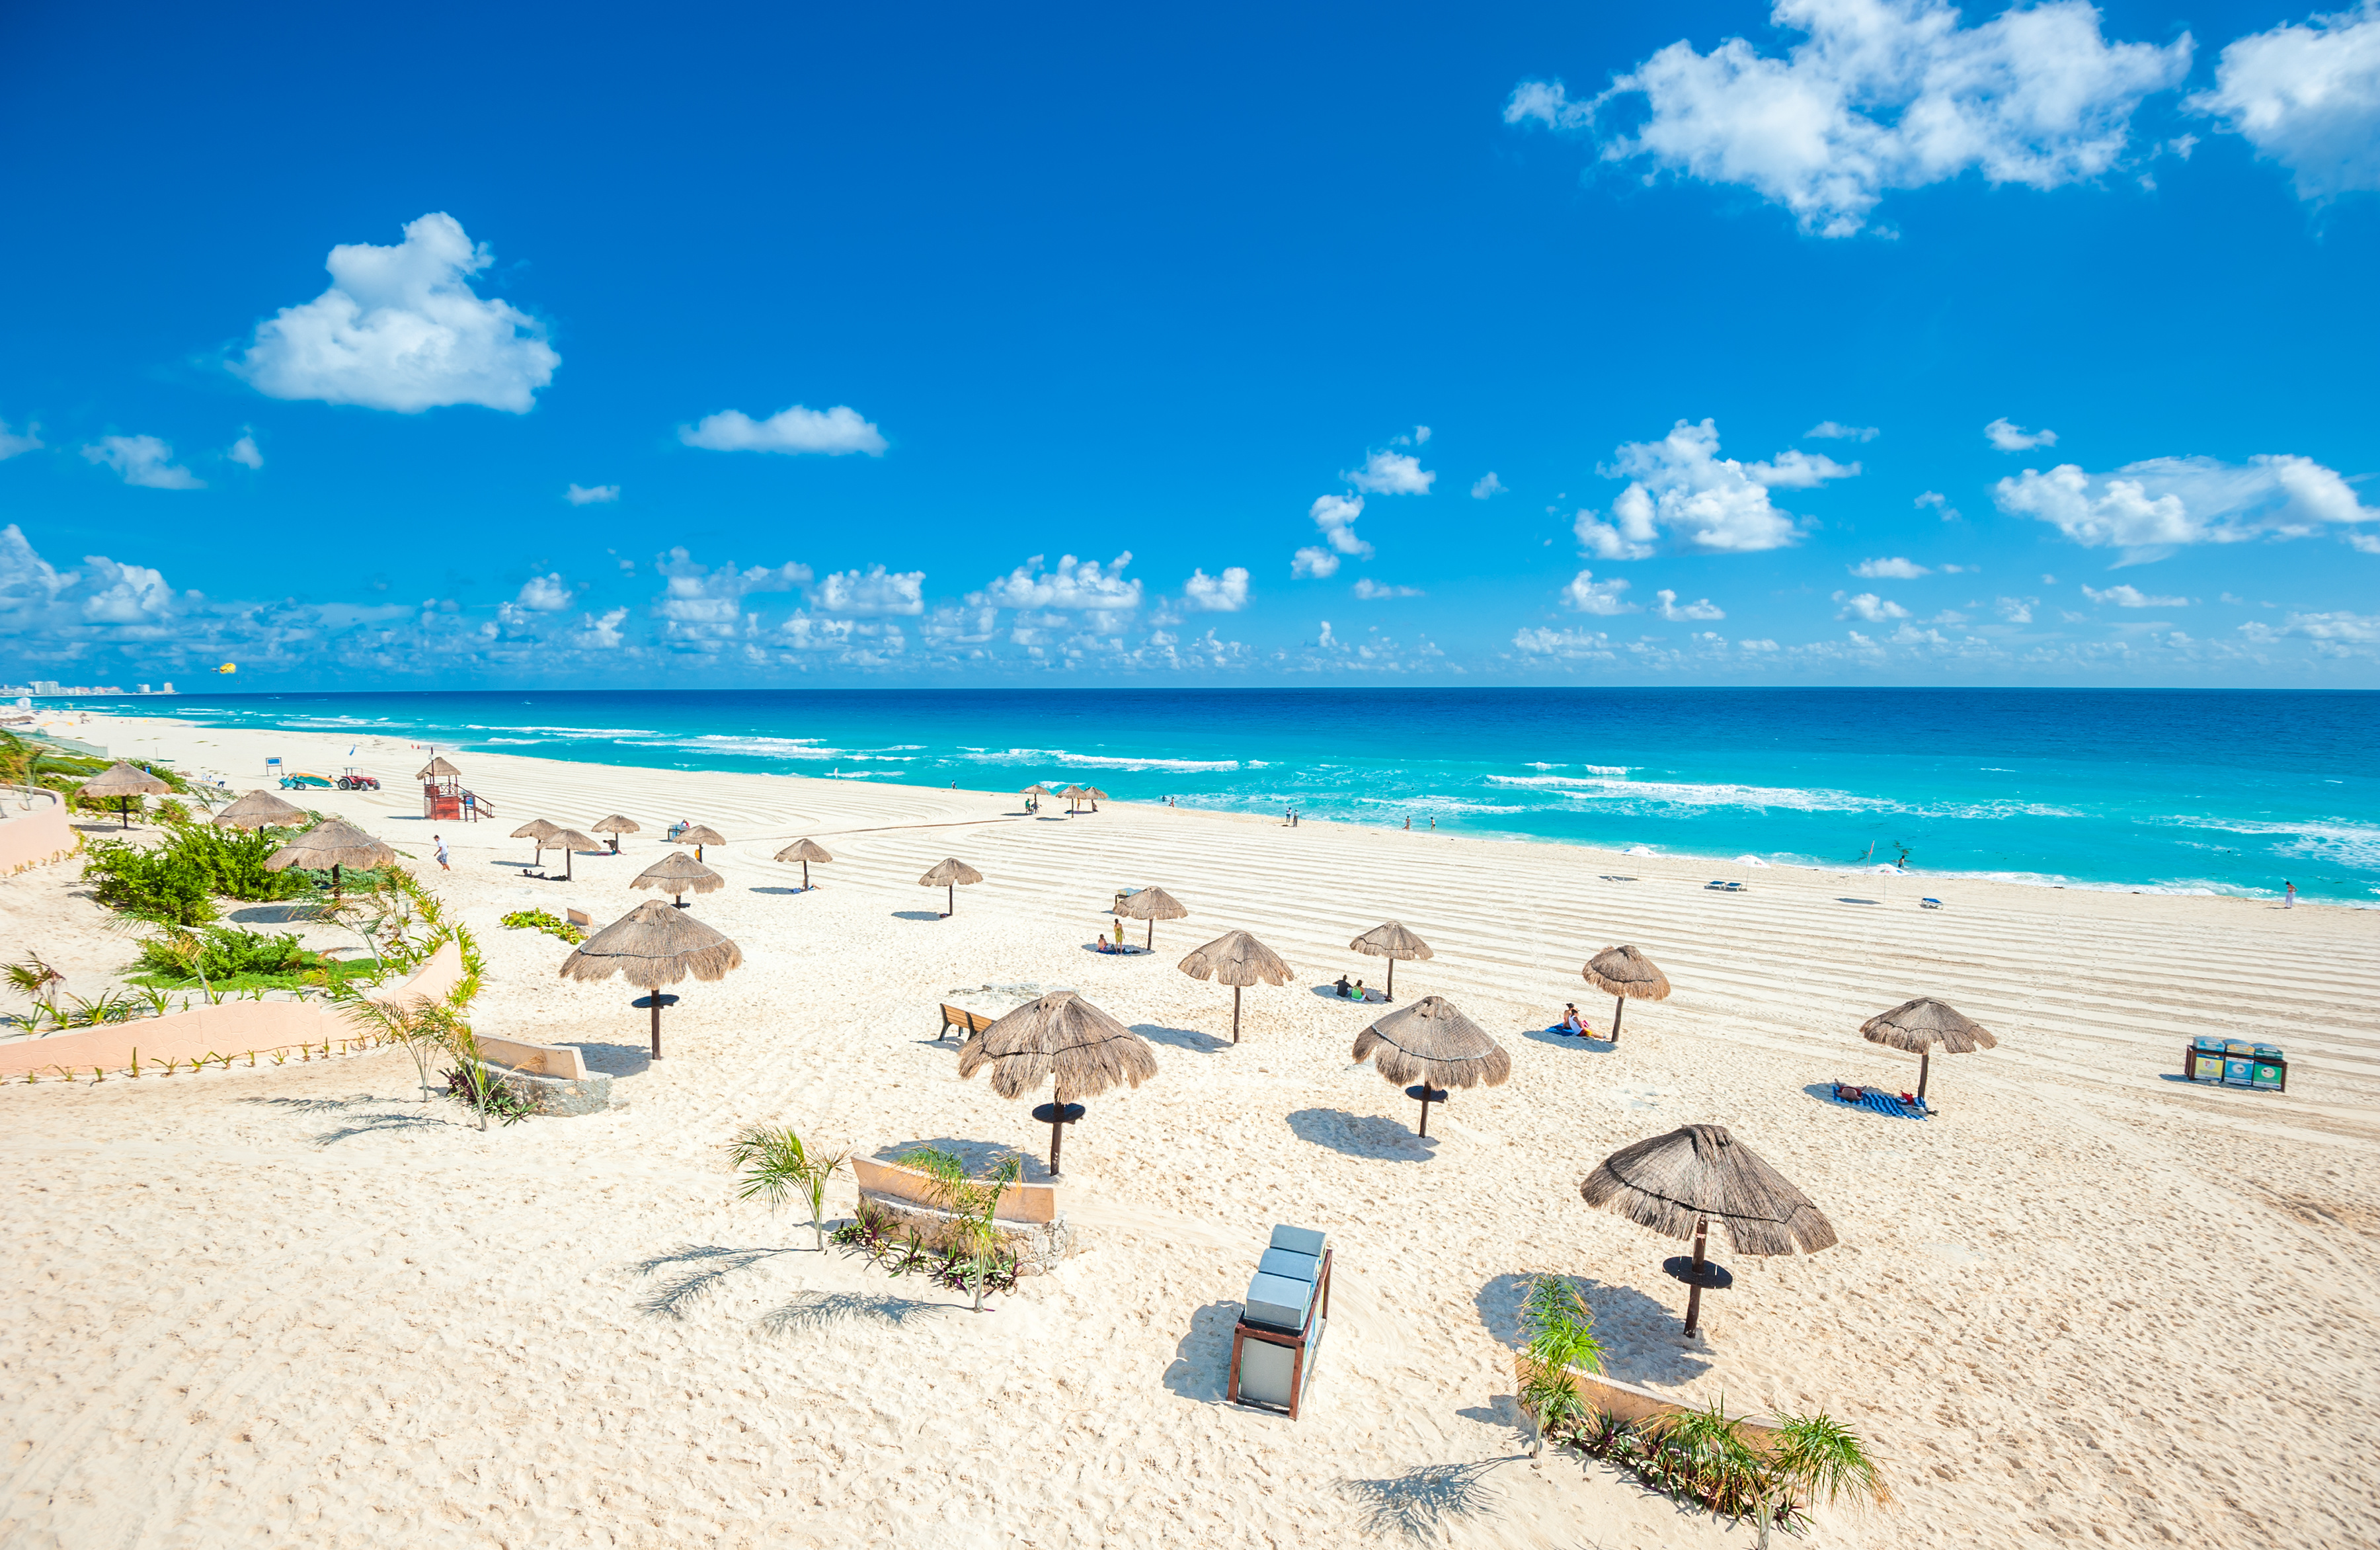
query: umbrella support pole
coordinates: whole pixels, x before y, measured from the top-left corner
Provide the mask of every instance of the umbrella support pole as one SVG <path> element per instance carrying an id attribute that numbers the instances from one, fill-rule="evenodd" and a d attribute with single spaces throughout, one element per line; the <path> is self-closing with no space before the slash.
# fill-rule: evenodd
<path id="1" fill-rule="evenodd" d="M 1922 1101 L 1925 1097 L 1930 1064 L 1930 1050 L 1921 1050 L 1921 1068 L 1920 1080 L 1917 1087 L 1916 1097 Z"/>
<path id="2" fill-rule="evenodd" d="M 1611 1041 L 1616 1045 L 1620 1040 L 1622 1019 L 1624 1011 L 1625 998 L 1616 995 L 1614 1019 L 1612 1026 Z"/>
<path id="3" fill-rule="evenodd" d="M 1153 940 L 1154 916 L 1152 915 L 1148 923 L 1148 934 L 1145 945 L 1148 949 L 1153 953 Z"/>
<path id="4" fill-rule="evenodd" d="M 1386 999 L 1390 1002 L 1394 1001 L 1393 986 L 1395 959 L 1391 957 L 1389 961 L 1386 993 Z M 1425 1106 L 1425 1123 L 1426 1121 L 1426 1105 Z"/>
<path id="5" fill-rule="evenodd" d="M 946 905 L 945 919 L 954 914 L 954 884 L 946 885 Z M 1053 1141 L 1053 1158 L 1055 1153 Z"/>
<path id="6" fill-rule="evenodd" d="M 660 994 L 657 988 L 648 993 L 651 1000 L 650 1016 L 650 1058 L 657 1060 L 662 1057 L 661 1033 L 661 1011 Z"/>
<path id="7" fill-rule="evenodd" d="M 1234 986 L 1234 1007 L 1232 1041 L 1235 1045 L 1240 1040 L 1241 1023 L 1241 1003 L 1243 987 Z"/>
<path id="8" fill-rule="evenodd" d="M 1421 1100 L 1420 1119 L 1418 1134 L 1423 1140 L 1427 1138 L 1427 1118 L 1430 1104 L 1430 1100 L 1426 1089 L 1425 1094 Z"/>
<path id="9" fill-rule="evenodd" d="M 1692 1268 L 1694 1276 L 1690 1288 L 1689 1301 L 1684 1328 L 1685 1335 L 1692 1338 L 1698 1331 L 1700 1304 L 1702 1294 L 1702 1274 L 1706 1262 L 1707 1229 L 1707 1216 L 1697 1216 Z"/>

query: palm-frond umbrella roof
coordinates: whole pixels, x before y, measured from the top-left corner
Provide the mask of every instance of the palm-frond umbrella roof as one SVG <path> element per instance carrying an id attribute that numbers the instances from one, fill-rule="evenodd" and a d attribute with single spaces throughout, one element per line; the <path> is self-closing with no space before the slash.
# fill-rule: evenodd
<path id="1" fill-rule="evenodd" d="M 124 762 L 117 762 L 100 774 L 79 784 L 77 789 L 81 796 L 91 798 L 116 799 L 140 795 L 170 793 L 173 788 L 168 783 L 155 775 Z"/>
<path id="2" fill-rule="evenodd" d="M 1354 939 L 1350 945 L 1352 949 L 1370 956 L 1406 960 L 1433 958 L 1435 953 L 1425 942 L 1399 921 L 1390 921 Z"/>
<path id="3" fill-rule="evenodd" d="M 1293 979 L 1293 971 L 1279 956 L 1245 930 L 1234 930 L 1190 953 L 1179 964 L 1181 970 L 1192 977 L 1236 986 L 1249 986 L 1260 983 L 1282 985 Z"/>
<path id="4" fill-rule="evenodd" d="M 341 818 L 331 818 L 294 838 L 269 857 L 264 863 L 268 870 L 279 871 L 293 867 L 317 871 L 336 867 L 368 869 L 390 864 L 397 859 L 395 851 L 385 844 Z"/>
<path id="5" fill-rule="evenodd" d="M 989 1068 L 993 1091 L 1011 1100 L 1034 1092 L 1046 1080 L 1055 1080 L 1055 1100 L 1061 1104 L 1096 1095 L 1122 1084 L 1135 1087 L 1158 1071 L 1153 1051 L 1142 1036 L 1072 992 L 1055 992 L 1016 1008 L 967 1040 L 960 1051 L 959 1074 L 966 1079 Z"/>
<path id="6" fill-rule="evenodd" d="M 263 789 L 250 791 L 214 815 L 210 821 L 212 825 L 231 828 L 254 829 L 274 826 L 294 826 L 304 823 L 308 815 L 306 812 Z"/>
<path id="7" fill-rule="evenodd" d="M 415 779 L 426 781 L 445 778 L 458 778 L 461 774 L 460 770 L 442 756 L 436 756 L 416 775 Z"/>
<path id="8" fill-rule="evenodd" d="M 676 896 L 686 893 L 707 894 L 725 886 L 725 880 L 718 873 L 684 852 L 671 852 L 638 874 L 629 885 L 636 889 L 652 888 Z"/>
<path id="9" fill-rule="evenodd" d="M 1109 793 L 1094 786 L 1083 787 L 1082 793 L 1085 798 L 1092 799 L 1109 799 Z"/>
<path id="10" fill-rule="evenodd" d="M 813 839 L 805 837 L 797 840 L 777 853 L 773 859 L 782 862 L 831 862 L 835 858 Z"/>
<path id="11" fill-rule="evenodd" d="M 1442 996 L 1430 995 L 1386 1015 L 1357 1036 L 1352 1057 L 1359 1061 L 1370 1056 L 1384 1078 L 1396 1085 L 1417 1081 L 1431 1087 L 1500 1085 L 1509 1078 L 1512 1068 L 1509 1054 L 1488 1034 Z"/>
<path id="12" fill-rule="evenodd" d="M 1604 949 L 1584 966 L 1583 976 L 1587 982 L 1607 994 L 1636 999 L 1662 1000 L 1671 994 L 1671 985 L 1663 973 L 1648 958 L 1633 946 L 1623 945 Z"/>
<path id="13" fill-rule="evenodd" d="M 541 842 L 560 830 L 558 825 L 541 817 L 530 821 L 513 832 L 512 838 L 528 837 Z"/>
<path id="14" fill-rule="evenodd" d="M 949 858 L 935 865 L 919 879 L 919 885 L 927 886 L 978 884 L 984 880 L 982 874 L 967 864 L 953 858 Z"/>
<path id="15" fill-rule="evenodd" d="M 1112 914 L 1127 919 L 1147 921 L 1181 919 L 1189 916 L 1187 909 L 1160 888 L 1149 886 L 1119 899 L 1112 907 Z"/>
<path id="16" fill-rule="evenodd" d="M 710 826 L 696 824 L 681 832 L 674 840 L 676 844 L 699 846 L 721 845 L 727 843 L 726 838 Z"/>
<path id="17" fill-rule="evenodd" d="M 1087 795 L 1086 789 L 1078 785 L 1070 785 L 1054 795 L 1065 798 L 1079 798 Z"/>
<path id="18" fill-rule="evenodd" d="M 633 834 L 640 832 L 640 826 L 637 822 L 618 814 L 610 814 L 589 825 L 590 832 L 601 834 Z"/>
<path id="19" fill-rule="evenodd" d="M 1721 1126 L 1695 1124 L 1624 1147 L 1597 1165 L 1582 1184 L 1582 1195 L 1588 1204 L 1612 1211 L 1656 1232 L 1679 1239 L 1694 1237 L 1698 1217 L 1706 1216 L 1725 1224 L 1730 1242 L 1738 1251 L 1763 1256 L 1815 1252 L 1838 1242 L 1836 1233 L 1823 1214 L 1794 1186 Z"/>
<path id="20" fill-rule="evenodd" d="M 556 827 L 544 837 L 548 848 L 559 848 L 570 851 L 589 851 L 602 848 L 602 843 L 592 836 L 578 830 Z"/>
<path id="21" fill-rule="evenodd" d="M 1998 1046 L 1997 1037 L 1946 1004 L 1930 997 L 1919 997 L 1875 1017 L 1862 1025 L 1861 1033 L 1868 1041 L 1900 1050 L 1924 1053 L 1938 1045 L 1945 1053 L 1968 1053 Z"/>
<path id="22" fill-rule="evenodd" d="M 1022 789 L 1018 794 L 1025 796 L 1050 796 L 1057 795 L 1045 786 L 1038 783 L 1034 783 Z"/>
<path id="23" fill-rule="evenodd" d="M 717 981 L 744 962 L 736 944 L 702 921 L 657 899 L 640 902 L 633 910 L 579 945 L 560 966 L 561 978 L 597 982 L 616 973 L 630 983 L 651 990 L 692 977 L 706 982 Z"/>

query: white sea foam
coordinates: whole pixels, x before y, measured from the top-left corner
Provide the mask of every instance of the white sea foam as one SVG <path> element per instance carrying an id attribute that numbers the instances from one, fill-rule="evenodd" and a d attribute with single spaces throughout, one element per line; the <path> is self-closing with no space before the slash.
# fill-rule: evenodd
<path id="1" fill-rule="evenodd" d="M 2340 819 L 2321 819 L 2294 822 L 2241 820 L 2197 816 L 2177 815 L 2142 821 L 2150 824 L 2289 840 L 2271 848 L 2277 852 L 2365 870 L 2380 869 L 2380 825 Z"/>
<path id="2" fill-rule="evenodd" d="M 1115 756 L 1083 754 L 1062 750 L 1014 748 L 1006 750 L 976 751 L 969 756 L 973 761 L 1009 764 L 1021 763 L 1125 770 L 1133 772 L 1158 771 L 1179 773 L 1233 771 L 1244 767 L 1239 761 L 1202 761 L 1135 756 Z"/>

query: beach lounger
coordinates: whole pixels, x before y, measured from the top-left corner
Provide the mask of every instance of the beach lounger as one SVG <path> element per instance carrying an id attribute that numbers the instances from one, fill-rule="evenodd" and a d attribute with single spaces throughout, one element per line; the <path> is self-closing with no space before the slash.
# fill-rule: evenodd
<path id="1" fill-rule="evenodd" d="M 989 1030 L 995 1019 L 986 1015 L 973 1013 L 946 1004 L 941 1004 L 941 1026 L 937 1035 L 937 1042 L 942 1042 L 953 1028 L 961 1030 L 964 1034 L 970 1036 Z"/>
<path id="2" fill-rule="evenodd" d="M 1944 907 L 1939 898 L 1925 897 L 1920 900 L 1921 908 L 1931 909 L 1938 909 Z"/>
<path id="3" fill-rule="evenodd" d="M 1713 880 L 1706 884 L 1706 891 L 1719 891 L 1735 892 L 1747 891 L 1747 885 L 1741 882 L 1719 880 Z"/>
<path id="4" fill-rule="evenodd" d="M 1911 1094 L 1894 1094 L 1880 1089 L 1837 1081 L 1831 1085 L 1834 1100 L 1851 1106 L 1865 1108 L 1890 1117 L 1931 1118 L 1931 1110 L 1923 1099 Z"/>

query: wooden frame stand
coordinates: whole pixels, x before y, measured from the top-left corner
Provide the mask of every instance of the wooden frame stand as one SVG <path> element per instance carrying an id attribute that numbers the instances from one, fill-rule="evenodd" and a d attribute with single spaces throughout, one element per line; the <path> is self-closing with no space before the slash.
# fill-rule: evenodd
<path id="1" fill-rule="evenodd" d="M 1312 1361 L 1324 1335 L 1328 1321 L 1333 1251 L 1326 1249 L 1321 1258 L 1314 1295 L 1305 1329 L 1293 1332 L 1266 1324 L 1251 1324 L 1244 1315 L 1235 1324 L 1226 1397 L 1232 1403 L 1281 1413 L 1293 1421 L 1299 1418 L 1304 1390 L 1310 1376 Z M 1258 1358 L 1264 1365 L 1276 1368 L 1280 1359 L 1272 1350 L 1286 1351 L 1289 1370 L 1285 1402 L 1244 1394 L 1242 1381 L 1245 1352 L 1251 1340 L 1269 1349 Z"/>

